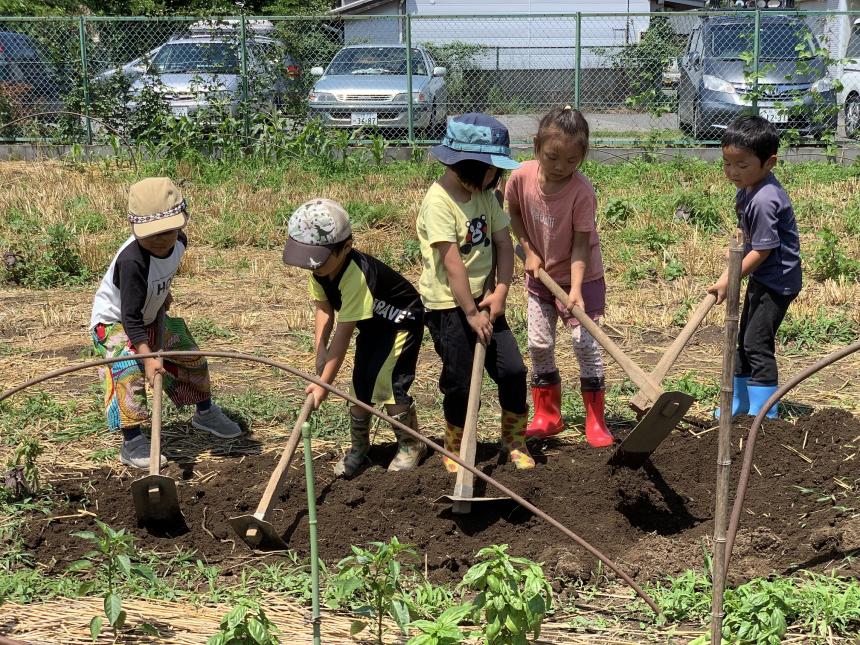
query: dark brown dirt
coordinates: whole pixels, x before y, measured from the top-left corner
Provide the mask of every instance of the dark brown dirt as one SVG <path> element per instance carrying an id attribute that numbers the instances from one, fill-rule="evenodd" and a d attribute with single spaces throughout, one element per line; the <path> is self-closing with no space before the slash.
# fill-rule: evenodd
<path id="1" fill-rule="evenodd" d="M 604 464 L 609 454 L 578 444 L 551 441 L 533 446 L 538 466 L 533 472 L 518 472 L 509 464 L 498 464 L 494 446 L 480 446 L 479 461 L 484 469 L 622 564 L 641 581 L 703 567 L 703 553 L 712 535 L 717 431 L 698 437 L 677 429 L 642 470 L 613 470 Z M 789 573 L 799 569 L 832 569 L 847 575 L 860 575 L 860 552 L 860 481 L 856 464 L 860 461 L 860 420 L 832 408 L 801 419 L 796 423 L 768 422 L 760 435 L 744 516 L 732 566 L 733 582 L 774 572 Z M 373 466 L 349 482 L 332 477 L 333 453 L 315 458 L 316 485 L 321 558 L 333 562 L 349 553 L 349 546 L 396 536 L 426 554 L 431 580 L 460 579 L 479 547 L 494 543 L 510 543 L 512 552 L 545 562 L 549 574 L 587 580 L 597 569 L 594 560 L 557 531 L 512 502 L 476 503 L 470 516 L 454 516 L 447 506 L 433 504 L 438 495 L 452 491 L 454 481 L 434 455 L 413 473 L 388 474 L 383 468 L 394 453 L 391 445 L 373 449 Z M 130 492 L 130 478 L 108 470 L 72 473 L 53 484 L 57 503 L 52 521 L 34 517 L 25 540 L 36 561 L 54 569 L 63 568 L 83 553 L 87 546 L 70 532 L 94 528 L 93 515 L 77 514 L 84 508 L 115 528 L 127 527 L 139 538 L 138 546 L 166 553 L 181 549 L 196 549 L 200 557 L 226 568 L 237 567 L 249 552 L 227 523 L 229 517 L 253 512 L 277 455 L 270 454 L 182 467 L 171 463 L 166 473 L 178 479 L 179 496 L 190 530 L 177 537 L 154 537 L 136 525 Z M 309 550 L 303 464 L 298 459 L 271 519 L 292 548 L 305 555 Z M 740 466 L 739 439 L 747 433 L 748 421 L 734 427 L 733 491 Z M 477 483 L 476 495 L 484 494 L 483 484 Z M 810 463 L 785 446 L 798 450 Z"/>

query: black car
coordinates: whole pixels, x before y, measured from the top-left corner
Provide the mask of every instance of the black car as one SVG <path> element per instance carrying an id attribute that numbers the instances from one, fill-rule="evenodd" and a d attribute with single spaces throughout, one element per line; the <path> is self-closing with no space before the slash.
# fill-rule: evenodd
<path id="1" fill-rule="evenodd" d="M 827 62 L 820 55 L 820 44 L 805 22 L 793 16 L 763 13 L 760 17 L 758 88 L 755 88 L 753 57 L 755 18 L 749 13 L 703 17 L 689 37 L 686 51 L 680 62 L 681 73 L 678 90 L 678 114 L 681 128 L 696 139 L 715 139 L 737 115 L 753 112 L 753 94 L 757 96 L 758 113 L 782 130 L 795 129 L 805 136 L 820 137 L 825 131 L 835 130 L 837 122 L 836 93 L 833 81 L 828 77 Z"/>
<path id="2" fill-rule="evenodd" d="M 14 119 L 30 115 L 44 115 L 37 118 L 41 121 L 49 121 L 56 120 L 56 115 L 44 114 L 63 110 L 62 91 L 62 83 L 49 59 L 38 43 L 28 35 L 7 31 L 0 31 L 0 108 L 5 107 L 5 111 L 12 113 L 3 116 Z"/>

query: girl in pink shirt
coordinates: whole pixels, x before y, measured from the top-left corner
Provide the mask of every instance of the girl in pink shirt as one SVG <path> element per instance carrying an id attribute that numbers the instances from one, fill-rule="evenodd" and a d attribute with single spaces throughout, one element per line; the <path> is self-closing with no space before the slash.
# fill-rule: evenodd
<path id="1" fill-rule="evenodd" d="M 595 218 L 596 198 L 592 183 L 578 170 L 588 151 L 589 125 L 580 112 L 567 106 L 552 111 L 542 118 L 534 144 L 535 160 L 526 162 L 513 172 L 506 189 L 511 226 L 525 252 L 526 287 L 528 292 L 528 343 L 532 364 L 532 391 L 534 415 L 526 436 L 545 438 L 559 433 L 565 428 L 561 413 L 561 381 L 554 354 L 557 319 L 560 315 L 564 324 L 572 328 L 573 346 L 580 368 L 581 391 L 586 410 L 585 432 L 588 443 L 594 447 L 610 446 L 614 441 L 604 421 L 604 368 L 598 343 L 536 277 L 541 267 L 569 293 L 569 307 L 577 305 L 596 321 L 604 314 L 606 288 Z"/>

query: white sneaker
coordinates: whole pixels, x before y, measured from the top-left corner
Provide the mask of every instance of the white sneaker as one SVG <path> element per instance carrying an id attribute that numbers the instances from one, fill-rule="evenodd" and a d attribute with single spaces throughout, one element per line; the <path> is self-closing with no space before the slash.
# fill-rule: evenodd
<path id="1" fill-rule="evenodd" d="M 142 434 L 128 441 L 123 441 L 120 454 L 120 459 L 121 463 L 131 467 L 145 470 L 149 470 L 150 462 L 150 452 L 151 446 L 150 441 Z M 167 464 L 167 460 L 164 455 L 160 455 L 160 466 L 163 467 Z"/>
<path id="2" fill-rule="evenodd" d="M 204 430 L 220 438 L 227 439 L 235 438 L 241 436 L 241 429 L 239 425 L 224 414 L 220 407 L 216 404 L 212 403 L 209 409 L 203 412 L 196 411 L 192 418 L 192 426 L 197 429 Z"/>

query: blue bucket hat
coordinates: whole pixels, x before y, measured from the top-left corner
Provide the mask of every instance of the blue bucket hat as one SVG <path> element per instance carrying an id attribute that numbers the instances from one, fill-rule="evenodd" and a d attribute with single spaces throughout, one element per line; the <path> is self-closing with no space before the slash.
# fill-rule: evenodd
<path id="1" fill-rule="evenodd" d="M 451 165 L 464 160 L 476 160 L 503 169 L 517 169 L 521 164 L 511 158 L 510 140 L 507 128 L 499 120 L 482 113 L 468 113 L 453 118 L 448 122 L 445 136 L 440 145 L 431 148 L 430 152 L 437 160 L 446 165 Z"/>

